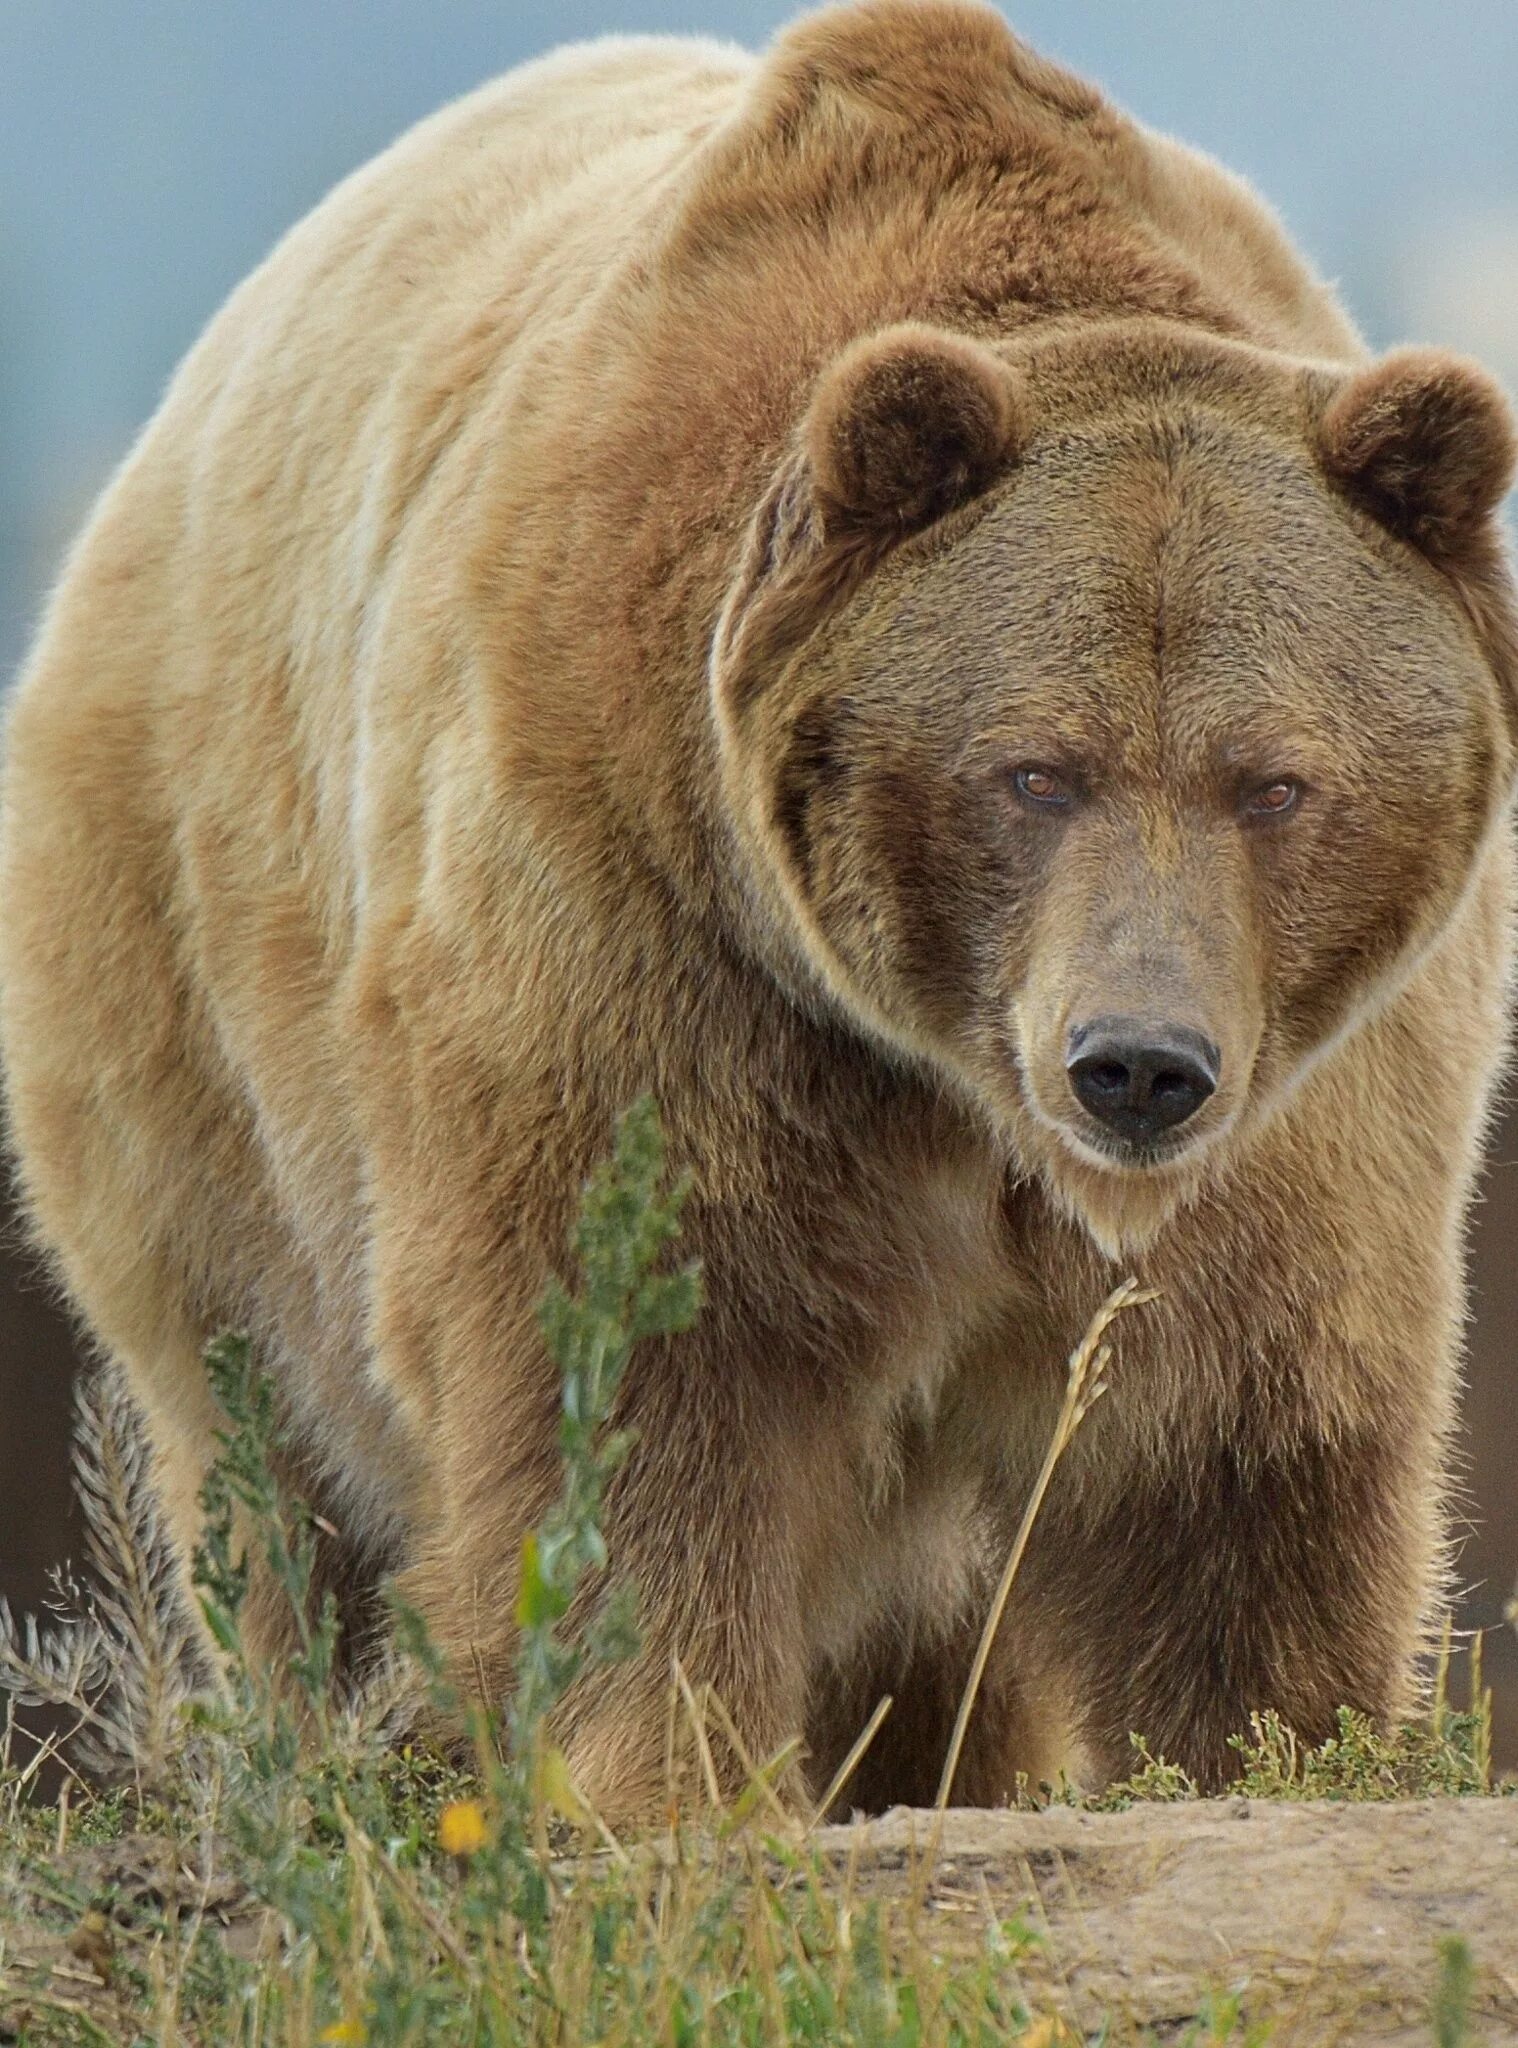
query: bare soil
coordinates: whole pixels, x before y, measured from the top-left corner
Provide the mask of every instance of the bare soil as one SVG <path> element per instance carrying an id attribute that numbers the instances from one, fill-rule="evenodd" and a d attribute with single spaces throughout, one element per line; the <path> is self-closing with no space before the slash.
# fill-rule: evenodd
<path id="1" fill-rule="evenodd" d="M 901 1809 L 877 1821 L 820 1829 L 811 1840 L 856 1900 L 886 1899 L 908 1909 L 924 1947 L 944 1956 L 976 1949 L 1019 1918 L 1037 1936 L 1016 1964 L 1027 2004 L 1075 2029 L 1048 2039 L 1171 2042 L 1222 2037 L 1192 2031 L 1220 1997 L 1236 1996 L 1249 2020 L 1268 2021 L 1269 2048 L 1430 2048 L 1441 1940 L 1462 1937 L 1475 1963 L 1469 2048 L 1518 2045 L 1518 1797 L 1346 1805 L 1228 1800 L 1137 1806 L 1122 1813 L 956 1811 L 943 1817 Z M 155 1838 L 130 1837 L 109 1847 L 68 1852 L 70 1878 L 163 1908 L 184 1927 L 201 1915 L 219 1924 L 233 1951 L 250 1958 L 274 1935 L 270 1919 L 228 1884 L 206 1882 Z M 40 1969 L 49 2007 L 87 2014 L 110 2034 L 117 2009 L 116 1965 L 133 1943 L 128 1930 L 96 1920 L 65 1931 L 36 1927 L 3 1930 L 3 1963 Z M 30 2000 L 0 1996 L 0 2042 L 19 2038 Z"/>
<path id="2" fill-rule="evenodd" d="M 1022 1969 L 1030 2002 L 1094 2032 L 1106 2013 L 1162 2041 L 1182 2037 L 1217 1994 L 1240 1993 L 1245 2013 L 1271 2018 L 1270 2046 L 1430 2048 L 1430 2001 L 1439 1976 L 1441 1939 L 1463 1937 L 1475 1960 L 1471 2039 L 1495 2048 L 1518 2042 L 1518 1798 L 1345 1805 L 1219 1800 L 1097 1814 L 1061 1809 L 1032 1813 L 955 1812 L 943 1817 L 901 1810 L 872 1823 L 825 1829 L 815 1839 L 863 1893 L 921 1898 L 935 1948 L 986 1939 L 987 1922 L 1022 1910 L 1043 1937 Z"/>

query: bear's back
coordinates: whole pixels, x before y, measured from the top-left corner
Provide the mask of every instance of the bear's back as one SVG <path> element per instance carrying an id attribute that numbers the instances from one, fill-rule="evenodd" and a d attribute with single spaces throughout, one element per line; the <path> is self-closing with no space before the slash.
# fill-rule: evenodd
<path id="1" fill-rule="evenodd" d="M 1214 166 L 1148 134 L 1017 43 L 989 8 L 884 0 L 803 21 L 762 64 L 717 44 L 629 39 L 568 51 L 499 81 L 432 118 L 336 190 L 235 294 L 188 359 L 68 565 L 10 717 L 0 964 L 13 1111 L 35 1206 L 98 1326 L 141 1349 L 96 1282 L 174 1251 L 201 1297 L 238 1296 L 223 1276 L 280 1267 L 259 1220 L 277 1212 L 348 1298 L 366 1125 L 354 1104 L 356 988 L 392 986 L 403 936 L 430 922 L 479 1008 L 480 1058 L 497 1077 L 536 1058 L 533 986 L 645 975 L 656 953 L 687 965 L 728 910 L 705 662 L 742 533 L 822 364 L 863 330 L 921 316 L 995 336 L 1041 319 L 1157 312 L 1302 351 L 1354 353 L 1355 337 L 1259 205 Z"/>

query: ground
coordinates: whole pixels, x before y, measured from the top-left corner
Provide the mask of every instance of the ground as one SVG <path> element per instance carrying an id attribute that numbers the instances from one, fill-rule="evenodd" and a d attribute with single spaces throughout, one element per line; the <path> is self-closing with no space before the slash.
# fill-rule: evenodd
<path id="1" fill-rule="evenodd" d="M 1518 2040 L 1518 1799 L 1435 1799 L 1370 1805 L 1231 1798 L 1099 1813 L 1057 1807 L 1037 1812 L 898 1812 L 869 1824 L 821 1828 L 811 1839 L 827 1883 L 857 1921 L 873 1900 L 930 1955 L 972 1966 L 996 1943 L 1025 2010 L 997 2038 L 1039 2041 L 1268 2041 L 1272 2048 L 1324 2048 L 1335 2042 L 1424 2048 L 1443 2039 L 1494 2044 Z M 113 1843 L 68 1849 L 55 1863 L 55 1899 L 114 1899 L 113 1912 L 54 1911 L 6 1929 L 0 1971 L 0 2041 L 136 2038 L 121 1963 L 143 1965 L 153 1943 L 165 1940 L 163 1906 L 177 1900 L 182 1936 L 198 1923 L 239 1962 L 252 1965 L 278 1932 L 274 1914 L 232 1880 L 207 1877 L 160 1836 L 129 1835 Z M 1436 2010 L 1452 1937 L 1469 1950 L 1468 2030 L 1438 2031 Z M 798 1882 L 784 1857 L 767 1865 L 770 1883 Z"/>
<path id="2" fill-rule="evenodd" d="M 954 1813 L 946 1818 L 933 1862 L 934 1816 L 900 1813 L 863 1830 L 827 1829 L 820 1846 L 841 1865 L 853 1858 L 861 1890 L 901 1893 L 927 1879 L 924 1894 L 950 1945 L 988 1911 L 1026 1910 L 1048 1945 L 1031 1949 L 1023 1968 L 1030 2006 L 1051 2000 L 1081 2028 L 1094 2032 L 1109 2013 L 1163 2041 L 1181 2037 L 1216 1994 L 1236 1994 L 1253 2015 L 1273 2017 L 1271 2042 L 1427 2044 L 1442 1940 L 1457 1936 L 1469 1946 L 1476 1972 L 1470 2018 L 1491 2042 L 1518 2040 L 1518 1801 L 1440 1800 L 1371 1805 L 1283 1803 L 1237 1797 L 1105 1814 L 1055 1809 L 1035 1814 Z"/>

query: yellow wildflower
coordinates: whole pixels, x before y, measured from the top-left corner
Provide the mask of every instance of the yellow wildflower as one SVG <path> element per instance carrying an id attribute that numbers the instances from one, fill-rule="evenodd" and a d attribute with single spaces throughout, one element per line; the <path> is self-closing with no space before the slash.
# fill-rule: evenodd
<path id="1" fill-rule="evenodd" d="M 480 1804 L 473 1800 L 452 1801 L 443 1808 L 438 1820 L 438 1840 L 442 1849 L 451 1856 L 467 1857 L 482 1848 L 487 1838 L 486 1820 Z"/>
<path id="2" fill-rule="evenodd" d="M 336 2022 L 326 2027 L 317 2037 L 319 2048 L 362 2048 L 368 2038 L 366 2029 L 360 2021 L 351 2019 Z"/>

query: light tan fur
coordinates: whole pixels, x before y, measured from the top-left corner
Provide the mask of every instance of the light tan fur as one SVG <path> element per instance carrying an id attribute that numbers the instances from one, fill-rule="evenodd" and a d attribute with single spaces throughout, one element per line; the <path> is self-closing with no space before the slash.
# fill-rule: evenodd
<path id="1" fill-rule="evenodd" d="M 1117 1378 L 1054 1482 L 964 1759 L 958 1796 L 992 1800 L 1078 1751 L 1097 1774 L 1122 1767 L 1130 1728 L 1213 1782 L 1248 1711 L 1273 1705 L 1314 1738 L 1339 1701 L 1397 1713 L 1437 1581 L 1461 1304 L 1462 1219 L 1503 1030 L 1511 905 L 1512 609 L 1489 518 L 1511 456 L 1499 402 L 1466 366 L 1414 355 L 1383 373 L 1251 193 L 1207 160 L 1140 128 L 970 4 L 878 0 L 804 20 L 760 62 L 720 44 L 613 40 L 532 64 L 439 114 L 337 190 L 234 296 L 193 352 L 73 553 L 15 700 L 4 778 L 1 1019 L 15 1141 L 38 1234 L 147 1413 L 173 1528 L 187 1553 L 214 1423 L 198 1359 L 210 1333 L 242 1324 L 279 1380 L 346 1600 L 395 1566 L 459 1672 L 507 1683 L 519 1544 L 556 1492 L 556 1386 L 533 1313 L 617 1109 L 650 1088 L 696 1185 L 688 1222 L 710 1300 L 696 1332 L 637 1355 L 622 1404 L 638 1444 L 609 1504 L 613 1560 L 641 1589 L 645 1652 L 577 1688 L 560 1717 L 573 1771 L 610 1814 L 648 1813 L 659 1796 L 670 1657 L 721 1691 L 756 1754 L 804 1730 L 821 1782 L 884 1690 L 900 1701 L 857 1786 L 870 1804 L 930 1794 L 986 1596 L 1057 1407 L 1066 1351 L 1126 1262 L 1163 1296 L 1122 1330 Z M 1220 1045 L 1223 1079 L 1174 1160 L 1126 1164 L 1101 1150 L 1067 1096 L 1064 1035 L 1093 1005 L 1186 1013 Z M 1300 817 L 1257 831 L 1236 816 L 1228 775 L 1290 769 L 1310 785 Z M 1019 812 L 1008 775 L 1030 752 L 1067 761 L 1082 801 L 1060 821 Z"/>

